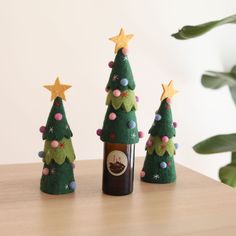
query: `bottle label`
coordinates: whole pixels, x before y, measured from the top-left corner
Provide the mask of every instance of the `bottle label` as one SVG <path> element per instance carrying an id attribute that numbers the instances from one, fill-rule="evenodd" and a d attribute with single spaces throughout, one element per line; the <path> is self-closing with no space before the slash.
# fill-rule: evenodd
<path id="1" fill-rule="evenodd" d="M 114 176 L 119 176 L 123 174 L 126 170 L 128 165 L 128 160 L 126 154 L 124 152 L 116 150 L 115 150 L 111 152 L 110 152 L 107 157 L 107 168 L 111 175 L 112 174 Z"/>

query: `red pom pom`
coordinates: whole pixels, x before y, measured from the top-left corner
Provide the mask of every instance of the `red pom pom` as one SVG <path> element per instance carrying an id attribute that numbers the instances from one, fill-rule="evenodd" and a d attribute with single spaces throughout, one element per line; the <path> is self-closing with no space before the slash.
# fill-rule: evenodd
<path id="1" fill-rule="evenodd" d="M 138 132 L 139 138 L 143 138 L 144 136 L 144 132 L 142 131 L 140 131 Z"/>
<path id="2" fill-rule="evenodd" d="M 148 147 L 151 147 L 153 144 L 152 140 L 149 139 L 146 143 L 147 148 Z"/>
<path id="3" fill-rule="evenodd" d="M 97 135 L 100 136 L 102 135 L 102 129 L 98 129 L 96 132 Z"/>
<path id="4" fill-rule="evenodd" d="M 128 48 L 124 48 L 123 47 L 122 52 L 125 56 L 128 55 Z"/>
<path id="5" fill-rule="evenodd" d="M 39 130 L 41 133 L 45 133 L 46 131 L 46 127 L 45 126 L 41 126 Z"/>
<path id="6" fill-rule="evenodd" d="M 162 138 L 162 142 L 167 143 L 169 140 L 168 136 L 163 136 Z"/>
<path id="7" fill-rule="evenodd" d="M 145 176 L 145 172 L 143 171 L 140 172 L 140 177 L 144 177 Z"/>
<path id="8" fill-rule="evenodd" d="M 47 168 L 43 168 L 42 173 L 44 175 L 48 175 L 49 173 L 49 169 Z"/>
<path id="9" fill-rule="evenodd" d="M 54 117 L 56 121 L 57 120 L 58 121 L 62 119 L 62 117 L 63 117 L 61 113 L 56 113 Z"/>
<path id="10" fill-rule="evenodd" d="M 121 95 L 121 91 L 117 89 L 113 91 L 113 95 L 116 97 L 119 97 Z"/>
<path id="11" fill-rule="evenodd" d="M 112 68 L 114 63 L 113 61 L 110 61 L 108 64 L 109 67 Z"/>
<path id="12" fill-rule="evenodd" d="M 57 148 L 59 146 L 59 142 L 57 140 L 53 140 L 51 143 L 51 147 L 53 148 Z"/>
<path id="13" fill-rule="evenodd" d="M 60 102 L 55 102 L 55 105 L 59 107 L 60 106 Z"/>

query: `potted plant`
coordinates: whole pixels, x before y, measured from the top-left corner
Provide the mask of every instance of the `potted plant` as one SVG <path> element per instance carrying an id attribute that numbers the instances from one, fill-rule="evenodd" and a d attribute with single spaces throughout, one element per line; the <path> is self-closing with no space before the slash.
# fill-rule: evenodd
<path id="1" fill-rule="evenodd" d="M 227 165 L 219 169 L 219 177 L 222 182 L 232 187 L 236 187 L 236 133 L 227 134 L 217 135 L 206 139 L 193 146 L 193 148 L 197 153 L 204 154 L 210 154 L 226 152 L 231 152 L 231 162 Z M 208 71 L 202 75 L 201 82 L 204 87 L 212 89 L 218 89 L 224 86 L 228 86 L 232 97 L 235 104 L 236 104 L 236 66 L 234 66 L 229 73 L 224 72 L 220 72 Z M 217 27 L 226 24 L 232 23 L 236 23 L 236 15 L 232 15 L 223 19 L 209 22 L 194 26 L 185 26 L 176 33 L 171 35 L 175 38 L 179 40 L 185 40 L 193 38 L 200 36 Z"/>

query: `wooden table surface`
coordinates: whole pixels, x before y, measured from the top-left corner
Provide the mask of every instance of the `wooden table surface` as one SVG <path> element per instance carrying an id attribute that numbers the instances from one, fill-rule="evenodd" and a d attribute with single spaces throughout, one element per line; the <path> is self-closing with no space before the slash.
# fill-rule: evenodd
<path id="1" fill-rule="evenodd" d="M 139 173 L 143 160 L 137 159 L 136 166 L 135 188 L 133 194 L 120 197 L 115 197 L 102 194 L 101 189 L 101 180 L 102 160 L 80 161 L 76 163 L 76 179 L 78 184 L 77 193 L 58 196 L 47 195 L 39 191 L 39 181 L 41 174 L 42 164 L 0 165 L 0 236 L 7 236 L 48 235 L 52 236 L 56 235 L 71 236 L 80 235 L 85 236 L 94 235 L 98 236 L 135 235 L 159 236 L 166 235 L 197 235 L 219 235 L 223 236 L 236 235 L 236 190 L 190 170 L 177 164 L 177 184 L 157 185 L 144 183 L 139 181 Z"/>

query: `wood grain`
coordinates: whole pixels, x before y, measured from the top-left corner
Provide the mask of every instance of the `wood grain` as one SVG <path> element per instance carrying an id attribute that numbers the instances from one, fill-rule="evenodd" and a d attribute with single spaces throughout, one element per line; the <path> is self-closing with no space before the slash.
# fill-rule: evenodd
<path id="1" fill-rule="evenodd" d="M 24 236 L 31 235 L 41 235 L 46 236 L 61 235 L 65 236 L 78 235 L 114 236 L 119 235 L 189 235 L 193 236 L 206 235 L 236 235 L 236 195 L 235 190 L 229 187 L 179 165 L 177 165 L 177 184 L 157 185 L 144 183 L 139 181 L 139 173 L 143 160 L 139 158 L 136 162 L 135 188 L 133 194 L 127 196 L 115 197 L 102 194 L 101 189 L 101 180 L 102 160 L 80 161 L 76 163 L 76 177 L 78 185 L 76 193 L 67 195 L 55 196 L 44 194 L 39 191 L 39 181 L 43 164 L 0 165 L 0 236 L 20 235 Z"/>

